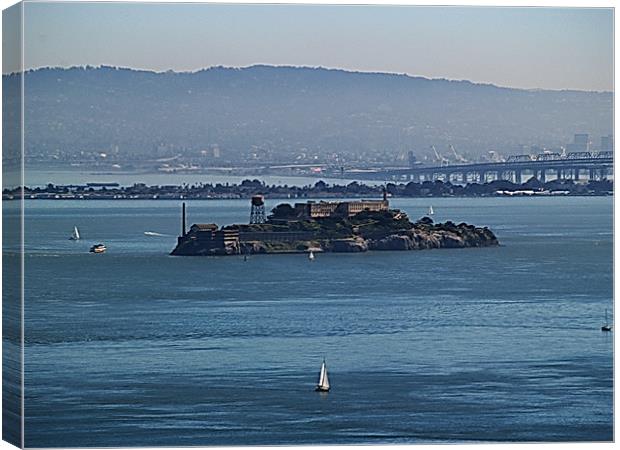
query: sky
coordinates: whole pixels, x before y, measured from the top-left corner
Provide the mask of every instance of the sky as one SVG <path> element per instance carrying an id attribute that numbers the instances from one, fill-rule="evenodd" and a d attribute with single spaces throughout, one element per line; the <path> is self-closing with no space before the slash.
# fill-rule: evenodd
<path id="1" fill-rule="evenodd" d="M 465 79 L 475 82 L 522 88 L 600 90 L 613 90 L 613 11 L 608 8 L 524 8 L 379 6 L 178 4 L 84 3 L 61 3 L 27 2 L 24 8 L 24 61 L 26 69 L 46 66 L 107 65 L 162 71 L 192 71 L 217 65 L 239 67 L 260 64 L 340 68 L 345 70 L 401 73 L 432 78 Z M 14 70 L 5 62 L 3 72 Z"/>

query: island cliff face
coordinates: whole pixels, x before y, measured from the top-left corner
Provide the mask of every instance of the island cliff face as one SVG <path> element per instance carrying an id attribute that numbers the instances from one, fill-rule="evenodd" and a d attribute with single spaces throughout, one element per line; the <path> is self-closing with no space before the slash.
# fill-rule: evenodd
<path id="1" fill-rule="evenodd" d="M 436 224 L 427 216 L 414 223 L 410 222 L 405 213 L 397 210 L 364 211 L 348 216 L 340 217 L 302 218 L 294 215 L 294 209 L 285 204 L 274 208 L 274 213 L 265 223 L 228 225 L 220 229 L 214 224 L 194 224 L 187 233 L 180 237 L 172 255 L 221 255 L 320 252 L 353 252 L 414 250 L 448 248 L 486 247 L 500 245 L 491 229 L 478 227 L 464 223 L 456 224 L 450 221 Z"/>

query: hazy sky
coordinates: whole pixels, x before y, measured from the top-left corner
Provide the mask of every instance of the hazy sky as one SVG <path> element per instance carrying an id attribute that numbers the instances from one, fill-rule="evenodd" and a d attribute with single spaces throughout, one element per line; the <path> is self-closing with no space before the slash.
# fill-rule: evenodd
<path id="1" fill-rule="evenodd" d="M 36 3 L 25 4 L 25 67 L 87 65 L 110 65 L 157 70 L 187 71 L 216 65 L 243 66 L 258 64 L 317 66 L 352 70 L 396 72 L 435 78 L 463 79 L 512 87 L 595 90 L 613 90 L 613 15 L 611 9 L 366 6 L 151 4 L 85 3 Z"/>

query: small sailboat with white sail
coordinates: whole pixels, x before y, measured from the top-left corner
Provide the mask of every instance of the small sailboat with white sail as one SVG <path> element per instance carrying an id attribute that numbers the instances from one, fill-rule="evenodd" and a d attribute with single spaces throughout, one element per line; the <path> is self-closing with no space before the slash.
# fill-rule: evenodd
<path id="1" fill-rule="evenodd" d="M 433 205 L 429 206 L 428 212 L 428 216 L 430 216 L 434 215 L 434 211 L 432 206 Z"/>
<path id="2" fill-rule="evenodd" d="M 80 235 L 77 226 L 74 226 L 73 232 L 69 238 L 69 240 L 73 240 L 75 241 L 80 240 Z"/>
<path id="3" fill-rule="evenodd" d="M 609 332 L 612 330 L 612 325 L 609 323 L 608 318 L 608 312 L 606 308 L 605 313 L 605 321 L 602 327 L 601 328 L 602 331 Z"/>
<path id="4" fill-rule="evenodd" d="M 324 358 L 319 373 L 318 382 L 316 386 L 315 391 L 323 392 L 327 392 L 330 390 L 330 386 L 328 376 L 326 364 Z"/>
<path id="5" fill-rule="evenodd" d="M 313 251 L 310 251 L 308 257 L 309 260 L 311 261 L 315 259 L 315 255 L 314 255 Z"/>

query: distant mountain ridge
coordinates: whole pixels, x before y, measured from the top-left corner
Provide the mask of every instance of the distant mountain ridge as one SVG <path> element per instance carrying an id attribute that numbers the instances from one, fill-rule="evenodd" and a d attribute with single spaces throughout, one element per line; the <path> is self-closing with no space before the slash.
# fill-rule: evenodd
<path id="1" fill-rule="evenodd" d="M 478 82 L 465 79 L 454 79 L 441 77 L 435 78 L 396 72 L 366 71 L 351 70 L 338 68 L 333 68 L 321 66 L 303 66 L 256 64 L 241 67 L 217 65 L 193 70 L 154 70 L 102 64 L 97 66 L 86 65 L 84 66 L 71 66 L 67 67 L 57 66 L 47 66 L 25 70 L 26 73 L 33 73 L 38 71 L 51 70 L 65 71 L 66 70 L 96 70 L 101 69 L 120 70 L 124 70 L 133 72 L 153 74 L 165 74 L 190 75 L 213 70 L 228 70 L 237 71 L 257 69 L 261 68 L 274 69 L 312 70 L 352 74 L 375 75 L 401 77 L 419 80 L 463 83 L 471 85 L 492 87 L 502 89 L 536 92 L 540 91 L 555 92 L 607 93 L 612 93 L 612 91 L 602 90 L 592 90 L 574 89 L 524 88 L 508 86 L 504 86 L 493 83 L 483 82 Z M 15 75 L 15 73 L 9 73 L 2 76 L 10 76 Z"/>
<path id="2" fill-rule="evenodd" d="M 427 153 L 430 144 L 442 149 L 451 143 L 461 151 L 475 155 L 494 149 L 507 153 L 514 152 L 521 144 L 555 146 L 570 142 L 574 133 L 588 132 L 595 138 L 613 133 L 613 92 L 527 90 L 461 81 L 428 78 L 388 73 L 350 72 L 337 69 L 257 65 L 244 68 L 214 67 L 193 72 L 158 72 L 110 67 L 45 68 L 28 71 L 25 75 L 26 146 L 32 154 L 79 151 L 109 151 L 116 148 L 124 156 L 144 154 L 160 156 L 177 152 L 197 154 L 202 150 L 217 147 L 226 158 L 288 159 L 299 154 L 335 155 L 358 155 L 369 158 L 379 155 L 398 155 L 411 149 L 420 156 Z M 18 99 L 10 95 L 19 83 L 19 75 L 3 75 L 3 85 L 8 109 Z"/>

